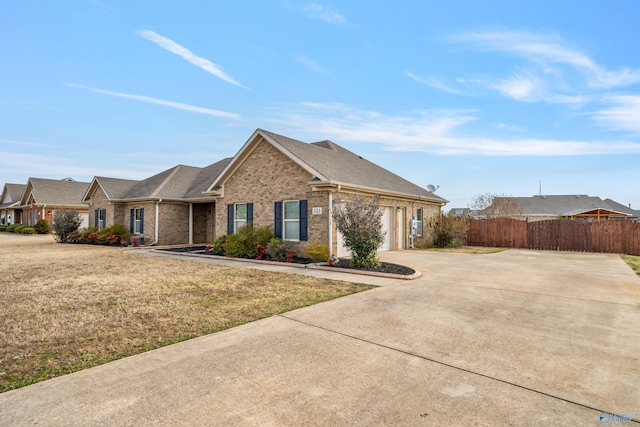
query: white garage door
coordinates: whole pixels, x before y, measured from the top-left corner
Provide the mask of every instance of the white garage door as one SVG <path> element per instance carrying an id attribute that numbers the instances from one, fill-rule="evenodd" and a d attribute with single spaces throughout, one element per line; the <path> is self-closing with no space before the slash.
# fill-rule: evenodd
<path id="1" fill-rule="evenodd" d="M 378 250 L 378 252 L 389 251 L 393 248 L 391 246 L 392 234 L 392 230 L 391 226 L 392 222 L 392 208 L 388 207 L 384 207 L 383 210 L 384 210 L 382 218 L 382 230 L 385 234 L 384 235 L 385 240 L 381 246 Z M 338 231 L 337 242 L 338 247 L 337 252 L 337 257 L 347 257 L 351 255 L 349 250 L 344 246 L 344 242 L 342 234 Z"/>

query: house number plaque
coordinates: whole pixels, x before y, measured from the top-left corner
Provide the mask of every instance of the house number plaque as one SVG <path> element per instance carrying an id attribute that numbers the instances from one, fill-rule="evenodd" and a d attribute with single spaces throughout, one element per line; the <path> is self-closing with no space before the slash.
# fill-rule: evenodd
<path id="1" fill-rule="evenodd" d="M 312 210 L 312 214 L 314 215 L 318 215 L 322 214 L 322 207 L 313 207 Z"/>

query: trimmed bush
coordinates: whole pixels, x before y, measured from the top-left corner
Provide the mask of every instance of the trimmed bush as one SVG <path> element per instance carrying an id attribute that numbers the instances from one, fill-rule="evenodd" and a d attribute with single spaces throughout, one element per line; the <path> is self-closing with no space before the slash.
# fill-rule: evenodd
<path id="1" fill-rule="evenodd" d="M 0 225 L 0 232 L 6 232 L 8 227 L 9 226 L 4 225 Z"/>
<path id="2" fill-rule="evenodd" d="M 251 225 L 247 225 L 238 229 L 236 233 L 226 237 L 226 240 L 223 246 L 225 255 L 230 257 L 245 258 L 256 258 L 256 244 L 266 248 L 268 244 L 274 237 L 269 227 L 259 227 L 254 229 Z"/>
<path id="3" fill-rule="evenodd" d="M 225 251 L 224 247 L 227 241 L 228 236 L 226 234 L 215 239 L 212 246 L 211 251 L 214 255 L 225 255 Z"/>
<path id="4" fill-rule="evenodd" d="M 254 239 L 254 230 L 249 224 L 238 229 L 236 233 L 228 236 L 224 245 L 224 251 L 226 256 L 240 258 L 255 258 Z"/>
<path id="5" fill-rule="evenodd" d="M 267 247 L 267 253 L 269 257 L 275 260 L 280 260 L 284 258 L 286 249 L 285 243 L 279 238 L 274 237 L 268 242 Z"/>
<path id="6" fill-rule="evenodd" d="M 34 228 L 37 234 L 48 234 L 50 231 L 50 227 L 48 222 L 44 219 L 39 219 L 36 224 Z"/>
<path id="7" fill-rule="evenodd" d="M 317 242 L 309 242 L 304 246 L 304 250 L 308 257 L 314 262 L 325 262 L 329 259 L 330 253 L 328 245 L 321 244 Z"/>
<path id="8" fill-rule="evenodd" d="M 8 226 L 6 231 L 16 233 L 20 231 L 20 229 L 25 227 L 24 225 L 16 223 L 15 223 Z"/>
<path id="9" fill-rule="evenodd" d="M 36 233 L 36 231 L 34 227 L 22 227 L 19 232 L 22 234 L 27 235 L 31 235 Z"/>

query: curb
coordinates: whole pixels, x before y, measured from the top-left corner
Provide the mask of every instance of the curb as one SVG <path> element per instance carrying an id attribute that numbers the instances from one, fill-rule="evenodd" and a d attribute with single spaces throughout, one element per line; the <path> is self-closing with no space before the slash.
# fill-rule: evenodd
<path id="1" fill-rule="evenodd" d="M 241 258 L 232 258 L 224 256 L 199 254 L 195 254 L 186 252 L 171 252 L 158 248 L 148 249 L 151 252 L 165 254 L 177 255 L 187 257 L 195 257 L 209 259 L 216 259 L 240 262 L 247 262 L 256 264 L 273 265 L 303 269 L 321 270 L 328 271 L 370 276 L 407 280 L 412 280 L 422 276 L 421 272 L 414 269 L 414 273 L 410 275 L 405 275 L 370 271 L 344 268 L 339 268 L 313 264 L 307 264 L 285 263 L 277 261 L 249 259 Z"/>

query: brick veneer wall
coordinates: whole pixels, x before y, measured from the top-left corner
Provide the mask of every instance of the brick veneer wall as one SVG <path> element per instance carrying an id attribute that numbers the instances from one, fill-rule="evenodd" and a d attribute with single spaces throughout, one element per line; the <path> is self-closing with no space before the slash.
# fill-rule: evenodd
<path id="1" fill-rule="evenodd" d="M 231 203 L 253 203 L 253 223 L 255 227 L 267 226 L 274 230 L 274 202 L 286 200 L 308 200 L 308 241 L 315 241 L 326 244 L 328 239 L 328 196 L 326 192 L 313 193 L 308 182 L 314 177 L 267 142 L 263 140 L 256 147 L 249 157 L 235 172 L 224 185 L 224 197 L 217 199 L 215 212 L 216 220 L 215 232 L 216 237 L 227 234 L 227 205 Z M 302 255 L 304 242 L 288 242 L 287 245 L 298 255 Z M 323 215 L 312 215 L 312 207 L 323 207 Z"/>

